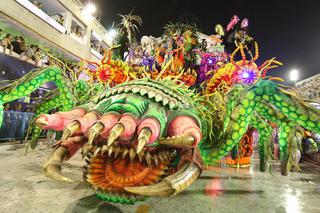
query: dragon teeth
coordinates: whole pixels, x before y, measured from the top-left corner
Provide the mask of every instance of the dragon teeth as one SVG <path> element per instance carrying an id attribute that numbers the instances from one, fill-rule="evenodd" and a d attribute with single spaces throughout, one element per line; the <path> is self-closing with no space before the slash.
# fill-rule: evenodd
<path id="1" fill-rule="evenodd" d="M 154 163 L 157 167 L 158 165 L 158 159 L 157 155 L 154 155 L 153 158 Z"/>
<path id="2" fill-rule="evenodd" d="M 144 155 L 143 149 L 138 155 L 140 163 L 141 162 L 142 162 Z"/>
<path id="3" fill-rule="evenodd" d="M 124 159 L 129 152 L 128 149 L 124 149 L 122 153 L 122 159 Z"/>
<path id="4" fill-rule="evenodd" d="M 132 161 L 136 155 L 136 151 L 133 147 L 132 149 L 131 147 L 129 155 L 130 157 L 131 162 Z"/>
<path id="5" fill-rule="evenodd" d="M 93 158 L 94 157 L 96 157 L 99 153 L 101 151 L 101 147 L 98 147 L 94 152 Z"/>
<path id="6" fill-rule="evenodd" d="M 145 158 L 148 165 L 150 166 L 152 162 L 152 157 L 149 152 L 147 152 Z"/>
<path id="7" fill-rule="evenodd" d="M 107 145 L 103 145 L 101 153 L 102 155 L 108 150 L 108 146 Z"/>
<path id="8" fill-rule="evenodd" d="M 113 146 L 110 146 L 108 150 L 108 156 L 110 157 L 112 154 L 113 150 Z"/>
<path id="9" fill-rule="evenodd" d="M 164 152 L 160 152 L 159 154 L 159 158 L 161 162 L 165 162 L 166 160 L 164 156 Z"/>
<path id="10" fill-rule="evenodd" d="M 117 147 L 116 147 L 114 151 L 115 155 L 116 158 L 121 151 L 121 148 Z"/>
<path id="11" fill-rule="evenodd" d="M 161 158 L 165 159 L 163 160 L 167 162 L 171 160 L 172 159 L 169 152 L 167 151 L 162 151 L 160 154 Z"/>
<path id="12" fill-rule="evenodd" d="M 131 147 L 129 148 L 121 146 L 115 146 L 113 145 L 109 147 L 105 144 L 105 145 L 99 147 L 95 147 L 95 148 L 93 152 L 93 157 L 97 157 L 99 154 L 104 155 L 111 157 L 114 152 L 114 157 L 119 157 L 119 153 L 123 160 L 127 157 L 129 157 L 132 162 L 137 156 L 137 160 L 138 158 L 140 162 L 145 162 L 149 166 L 158 166 L 161 162 L 166 164 L 172 160 L 175 156 L 177 151 L 173 150 L 160 150 L 156 152 L 151 151 L 153 152 L 152 153 L 148 150 L 144 150 L 144 149 L 139 153 L 136 152 L 136 147 Z M 87 155 L 85 158 L 86 163 L 89 164 L 91 163 L 90 158 L 89 160 Z"/>

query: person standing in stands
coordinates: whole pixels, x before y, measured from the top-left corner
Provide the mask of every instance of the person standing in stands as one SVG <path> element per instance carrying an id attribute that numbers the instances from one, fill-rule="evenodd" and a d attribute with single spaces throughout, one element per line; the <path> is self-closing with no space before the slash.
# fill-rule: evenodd
<path id="1" fill-rule="evenodd" d="M 20 45 L 20 49 L 23 51 L 20 53 L 20 57 L 23 53 L 25 53 L 27 49 L 27 46 L 25 40 L 21 35 L 20 37 L 20 42 L 21 40 Z"/>
<path id="2" fill-rule="evenodd" d="M 41 66 L 43 65 L 39 65 L 39 62 L 41 58 L 41 50 L 38 46 L 35 51 L 34 56 L 35 65 L 37 66 Z"/>
<path id="3" fill-rule="evenodd" d="M 61 15 L 60 14 L 57 20 L 58 23 L 63 26 L 64 24 L 64 17 Z"/>
<path id="4" fill-rule="evenodd" d="M 81 29 L 80 26 L 75 26 L 77 27 L 73 28 L 73 33 L 79 37 L 83 37 L 83 34 Z"/>
<path id="5" fill-rule="evenodd" d="M 36 47 L 35 45 L 31 45 L 31 46 L 27 48 L 26 53 L 25 52 L 26 57 L 25 61 L 27 61 L 31 59 L 32 60 L 33 60 L 36 58 L 34 57 L 35 53 Z"/>
<path id="6" fill-rule="evenodd" d="M 19 36 L 15 36 L 14 40 L 11 42 L 11 43 L 13 47 L 13 52 L 14 52 L 20 55 L 23 51 L 24 52 L 21 48 L 21 40 Z"/>
<path id="7" fill-rule="evenodd" d="M 3 53 L 5 53 L 6 49 L 10 49 L 9 50 L 10 55 L 12 55 L 13 47 L 11 43 L 12 38 L 11 34 L 7 34 L 5 38 L 3 38 L 1 42 L 1 46 L 3 47 Z"/>
<path id="8" fill-rule="evenodd" d="M 37 0 L 34 0 L 32 3 L 37 7 L 39 7 L 39 3 L 40 4 Z"/>

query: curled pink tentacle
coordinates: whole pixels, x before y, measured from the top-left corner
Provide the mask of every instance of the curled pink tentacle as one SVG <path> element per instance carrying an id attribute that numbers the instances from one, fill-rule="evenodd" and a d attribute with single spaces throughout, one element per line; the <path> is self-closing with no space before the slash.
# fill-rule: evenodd
<path id="1" fill-rule="evenodd" d="M 123 114 L 118 123 L 123 125 L 124 129 L 124 131 L 119 137 L 120 139 L 125 140 L 130 140 L 133 136 L 135 132 L 137 125 L 137 119 L 131 115 L 129 114 Z"/>
<path id="2" fill-rule="evenodd" d="M 85 110 L 81 108 L 78 108 L 71 111 L 65 112 L 58 112 L 51 115 L 45 114 L 40 115 L 36 120 L 43 119 L 46 123 L 47 124 L 41 127 L 44 129 L 52 129 L 57 131 L 61 131 L 62 130 L 75 119 L 80 117 L 80 118 L 84 116 L 86 112 Z"/>
<path id="3" fill-rule="evenodd" d="M 102 116 L 99 121 L 100 122 L 104 125 L 104 128 L 102 132 L 101 131 L 101 135 L 103 138 L 107 138 L 110 131 L 115 124 L 119 121 L 120 115 L 115 113 L 109 113 L 107 114 Z"/>
<path id="4" fill-rule="evenodd" d="M 142 130 L 142 129 L 147 128 L 151 131 L 151 135 L 147 143 L 149 144 L 155 142 L 153 141 L 157 140 L 160 134 L 160 125 L 158 121 L 156 119 L 152 118 L 147 118 L 143 120 L 142 121 L 139 126 L 137 130 L 139 136 Z"/>
<path id="5" fill-rule="evenodd" d="M 87 133 L 88 129 L 99 119 L 99 117 L 98 113 L 97 113 L 93 111 L 91 112 L 86 114 L 84 117 L 76 119 L 80 124 L 80 132 L 83 133 Z"/>
<path id="6" fill-rule="evenodd" d="M 179 116 L 175 118 L 170 122 L 168 130 L 168 136 L 179 136 L 188 133 L 192 135 L 195 140 L 195 142 L 192 146 L 196 146 L 200 141 L 202 137 L 202 134 L 200 129 L 196 121 L 192 118 L 188 116 Z"/>

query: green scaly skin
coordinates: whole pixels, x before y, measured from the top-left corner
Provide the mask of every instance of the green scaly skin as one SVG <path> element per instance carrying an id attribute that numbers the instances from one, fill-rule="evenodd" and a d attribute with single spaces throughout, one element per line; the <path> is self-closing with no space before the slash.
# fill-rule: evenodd
<path id="1" fill-rule="evenodd" d="M 53 82 L 56 84 L 58 92 L 54 98 L 44 102 L 39 105 L 35 113 L 35 117 L 41 114 L 48 113 L 50 110 L 58 108 L 63 111 L 71 110 L 74 106 L 74 100 L 72 95 L 71 84 L 63 74 L 62 70 L 57 67 L 49 67 L 39 70 L 30 72 L 18 81 L 4 87 L 0 92 L 0 100 L 1 106 L 4 104 L 18 99 L 27 96 L 44 84 L 49 82 Z M 29 144 L 30 148 L 34 149 L 36 145 L 41 133 L 41 129 L 35 126 L 32 131 L 32 138 Z M 2 125 L 3 113 L 3 109 L 0 108 L 0 125 Z"/>
<path id="2" fill-rule="evenodd" d="M 256 126 L 260 134 L 259 146 L 263 170 L 265 166 L 266 156 L 271 131 L 267 127 L 266 123 L 255 120 L 257 116 L 278 124 L 280 128 L 279 134 L 281 158 L 284 166 L 288 157 L 288 136 L 293 126 L 299 125 L 316 132 L 320 132 L 320 113 L 306 106 L 295 97 L 282 90 L 273 82 L 265 80 L 260 80 L 254 85 L 246 87 L 235 85 L 226 96 L 227 106 L 219 106 L 221 103 L 214 102 L 208 103 L 206 98 L 195 94 L 182 84 L 178 85 L 173 80 L 165 80 L 157 81 L 144 79 L 129 82 L 118 85 L 102 94 L 92 103 L 96 106 L 92 109 L 104 114 L 110 112 L 129 113 L 140 118 L 149 117 L 157 119 L 161 125 L 160 137 L 165 137 L 164 133 L 170 120 L 179 115 L 185 115 L 190 116 L 196 120 L 202 132 L 202 139 L 198 145 L 204 164 L 211 164 L 225 156 L 236 146 L 250 125 Z M 84 84 L 77 89 L 70 91 L 71 86 L 58 68 L 51 67 L 43 70 L 31 78 L 27 79 L 13 88 L 1 90 L 0 99 L 1 104 L 18 99 L 29 94 L 44 83 L 51 81 L 56 82 L 60 94 L 39 107 L 37 114 L 57 107 L 64 111 L 71 110 L 75 104 L 75 95 L 80 95 L 83 103 L 93 99 L 90 95 L 86 96 Z M 112 195 L 105 194 L 97 191 L 99 197 L 105 200 L 124 203 L 132 203 L 134 200 L 117 199 Z M 227 107 L 226 118 L 218 113 L 222 107 Z M 218 130 L 213 122 L 219 121 L 223 118 L 224 122 Z M 213 137 L 220 139 L 212 142 Z"/>
<path id="3" fill-rule="evenodd" d="M 40 104 L 39 107 L 37 107 L 35 114 L 35 118 L 42 114 L 47 114 L 50 110 L 54 109 L 58 109 L 62 108 L 60 101 L 60 98 L 58 97 L 54 97 L 54 98 L 50 100 Z M 39 140 L 42 130 L 42 129 L 36 126 L 34 126 L 32 130 L 32 135 L 31 140 L 29 143 L 29 145 L 32 150 L 36 148 L 38 140 Z M 60 110 L 63 111 L 62 109 Z"/>
<path id="4" fill-rule="evenodd" d="M 57 99 L 62 107 L 61 106 L 62 110 L 70 110 L 74 106 L 74 102 L 72 99 L 72 92 L 70 89 L 70 84 L 62 74 L 61 68 L 55 67 L 49 67 L 38 71 L 32 72 L 26 75 L 21 79 L 20 79 L 18 84 L 14 82 L 6 86 L 0 90 L 0 106 L 6 103 L 11 102 L 20 98 L 28 96 L 30 94 L 44 84 L 50 82 L 54 82 L 58 88 L 59 92 Z M 1 126 L 3 121 L 3 116 L 1 116 L 0 121 Z M 3 115 L 3 106 L 0 110 L 1 115 Z M 39 109 L 43 113 L 45 108 Z"/>
<path id="5" fill-rule="evenodd" d="M 54 82 L 58 88 L 56 92 L 52 93 L 52 97 L 47 99 L 38 105 L 35 113 L 35 117 L 36 117 L 42 114 L 45 114 L 52 110 L 57 109 L 60 111 L 67 111 L 71 110 L 75 106 L 84 103 L 91 99 L 93 96 L 92 94 L 98 93 L 102 89 L 102 85 L 98 84 L 90 85 L 88 82 L 81 80 L 72 83 L 60 68 L 51 66 L 40 70 L 32 71 L 17 81 L 7 85 L 0 89 L 0 128 L 3 121 L 3 105 L 6 103 L 11 102 L 20 98 L 27 96 L 44 84 L 50 82 Z M 40 138 L 41 133 L 41 129 L 38 127 L 33 127 L 31 140 L 29 143 L 29 146 L 32 150 L 36 147 L 38 139 Z"/>
<path id="6" fill-rule="evenodd" d="M 87 81 L 79 80 L 75 82 L 75 86 L 71 84 L 73 87 L 70 88 L 71 90 L 74 89 L 72 93 L 74 97 L 73 100 L 73 106 L 70 108 L 64 108 L 64 104 L 61 104 L 60 97 L 60 96 L 53 97 L 37 106 L 36 112 L 35 113 L 35 117 L 37 117 L 42 114 L 46 114 L 52 110 L 54 109 L 58 109 L 58 111 L 66 111 L 70 110 L 76 105 L 80 105 L 87 102 L 87 100 L 91 99 L 93 95 L 90 93 L 97 93 L 101 90 L 101 86 L 100 84 L 96 84 L 91 87 L 90 86 Z M 42 131 L 40 127 L 34 126 L 32 130 L 32 134 L 31 141 L 29 141 L 29 145 L 31 149 L 35 149 L 38 141 L 40 137 Z"/>
<path id="7" fill-rule="evenodd" d="M 259 149 L 260 165 L 260 171 L 263 172 L 266 170 L 266 164 L 268 160 L 271 157 L 269 152 L 272 133 L 272 128 L 264 119 L 257 117 L 259 116 L 254 116 L 251 121 L 250 125 L 255 128 L 258 132 L 259 136 L 258 145 Z"/>
<path id="8" fill-rule="evenodd" d="M 177 88 L 170 87 L 155 81 L 148 79 L 133 81 L 121 84 L 114 87 L 101 95 L 98 99 L 94 101 L 95 107 L 89 109 L 88 111 L 94 110 L 100 114 L 115 113 L 115 112 L 121 114 L 128 113 L 139 119 L 150 118 L 156 119 L 160 125 L 160 138 L 165 138 L 167 126 L 173 118 L 182 115 L 186 115 L 191 117 L 198 121 L 200 127 L 202 126 L 199 114 L 196 109 L 193 102 L 188 100 L 187 90 L 181 86 L 174 86 Z M 127 204 L 132 204 L 137 201 L 145 199 L 145 197 L 122 197 L 121 195 L 113 194 L 98 188 L 97 186 L 93 185 L 93 187 L 96 192 L 98 197 L 106 201 Z M 93 154 L 89 153 L 86 157 L 88 158 L 89 163 Z M 158 144 L 156 143 L 150 146 L 158 146 Z M 90 166 L 90 162 L 87 167 L 88 169 Z M 85 180 L 90 183 L 89 179 Z M 201 130 L 205 133 L 204 129 Z"/>
<path id="9" fill-rule="evenodd" d="M 287 146 L 287 141 L 290 131 L 291 125 L 296 124 L 300 125 L 308 129 L 316 132 L 320 132 L 320 115 L 319 111 L 314 110 L 306 106 L 295 97 L 289 94 L 286 94 L 273 82 L 265 80 L 260 80 L 257 84 L 245 89 L 237 101 L 235 107 L 228 118 L 230 120 L 228 123 L 223 136 L 217 144 L 216 142 L 211 149 L 201 149 L 201 153 L 205 162 L 210 164 L 220 159 L 228 154 L 231 150 L 240 140 L 242 136 L 246 131 L 249 125 L 252 120 L 253 112 L 257 112 L 262 109 L 261 103 L 267 102 L 270 108 L 266 111 L 266 115 L 263 116 L 268 118 L 266 119 L 278 120 L 280 117 L 275 117 L 273 108 L 275 108 L 291 122 L 283 122 L 279 121 L 281 125 L 279 135 L 279 141 L 282 158 L 285 161 L 288 155 Z"/>
<path id="10" fill-rule="evenodd" d="M 134 203 L 138 201 L 143 201 L 147 199 L 146 197 L 140 198 L 142 199 L 135 198 L 131 197 L 133 198 L 121 197 L 116 195 L 106 194 L 102 192 L 97 192 L 97 196 L 98 198 L 107 202 L 118 203 L 130 205 L 136 204 Z"/>
<path id="11" fill-rule="evenodd" d="M 294 121 L 288 119 L 281 111 L 276 108 L 274 108 L 267 103 L 263 103 L 259 103 L 258 105 L 257 112 L 262 116 L 272 122 L 277 124 L 279 128 L 278 132 L 279 136 L 279 142 L 280 158 L 282 170 L 282 173 L 286 174 L 287 163 L 289 163 L 288 158 L 289 160 L 289 143 L 290 145 L 292 138 L 288 136 L 290 136 L 292 132 L 290 131 L 295 130 L 296 124 Z"/>

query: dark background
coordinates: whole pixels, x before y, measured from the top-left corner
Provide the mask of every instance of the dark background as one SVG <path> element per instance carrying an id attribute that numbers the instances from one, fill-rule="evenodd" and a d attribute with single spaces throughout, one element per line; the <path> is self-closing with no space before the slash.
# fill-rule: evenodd
<path id="1" fill-rule="evenodd" d="M 300 80 L 316 74 L 320 73 L 320 1 L 312 0 L 297 1 L 281 0 L 276 1 L 272 0 L 265 1 L 261 0 L 251 1 L 238 0 L 238 1 L 229 0 L 211 1 L 196 0 L 192 1 L 186 0 L 163 0 L 159 1 L 147 0 L 91 0 L 96 3 L 101 11 L 98 17 L 107 29 L 111 28 L 113 23 L 117 25 L 121 19 L 116 14 L 128 14 L 133 9 L 133 13 L 142 17 L 143 21 L 143 25 L 139 36 L 146 35 L 161 36 L 163 28 L 169 21 L 176 22 L 174 21 L 185 20 L 197 22 L 200 29 L 207 34 L 213 34 L 215 25 L 219 23 L 225 27 L 235 13 L 242 19 L 246 17 L 249 19 L 249 26 L 250 34 L 258 41 L 260 48 L 260 55 L 259 64 L 265 60 L 275 56 L 285 64 L 282 67 L 269 73 L 275 76 L 280 76 L 287 80 L 289 71 L 293 68 L 297 68 L 301 72 Z"/>

